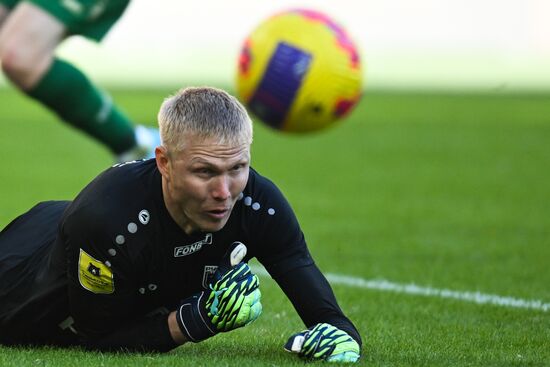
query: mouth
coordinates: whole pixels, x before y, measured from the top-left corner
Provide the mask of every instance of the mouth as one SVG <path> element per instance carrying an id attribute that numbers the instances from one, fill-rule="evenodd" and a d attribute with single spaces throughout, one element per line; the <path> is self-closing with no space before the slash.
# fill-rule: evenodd
<path id="1" fill-rule="evenodd" d="M 206 212 L 208 216 L 213 218 L 216 219 L 222 219 L 226 217 L 230 212 L 230 208 L 229 208 L 223 207 L 225 208 L 219 208 L 208 210 Z"/>

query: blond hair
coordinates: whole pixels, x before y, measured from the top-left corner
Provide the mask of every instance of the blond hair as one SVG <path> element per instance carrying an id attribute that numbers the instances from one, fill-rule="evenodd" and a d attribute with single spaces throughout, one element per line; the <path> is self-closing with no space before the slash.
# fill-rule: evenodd
<path id="1" fill-rule="evenodd" d="M 166 98 L 160 108 L 158 115 L 158 120 L 162 144 L 170 151 L 180 151 L 184 148 L 186 139 L 191 135 L 196 138 L 217 138 L 220 144 L 240 145 L 240 144 L 252 144 L 252 122 L 246 110 L 238 100 L 221 89 L 209 87 L 188 87 L 180 90 L 174 95 Z"/>

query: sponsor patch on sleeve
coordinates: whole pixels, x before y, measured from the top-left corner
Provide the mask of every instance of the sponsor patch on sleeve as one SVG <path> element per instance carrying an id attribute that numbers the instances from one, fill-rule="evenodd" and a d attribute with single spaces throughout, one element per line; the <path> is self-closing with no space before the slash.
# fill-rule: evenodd
<path id="1" fill-rule="evenodd" d="M 79 281 L 83 288 L 94 293 L 101 294 L 110 294 L 114 292 L 114 280 L 112 270 L 100 261 L 91 256 L 82 249 L 80 249 L 79 260 L 78 267 L 79 265 Z"/>

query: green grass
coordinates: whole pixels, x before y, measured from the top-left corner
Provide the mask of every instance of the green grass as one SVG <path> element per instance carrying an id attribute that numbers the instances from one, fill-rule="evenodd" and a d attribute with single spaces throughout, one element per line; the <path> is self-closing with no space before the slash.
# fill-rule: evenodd
<path id="1" fill-rule="evenodd" d="M 253 167 L 277 182 L 296 210 L 315 260 L 324 272 L 346 274 L 367 279 L 382 278 L 397 282 L 534 299 L 550 302 L 550 125 L 550 95 L 387 93 L 368 93 L 350 118 L 334 129 L 307 136 L 285 136 L 257 124 L 253 153 Z M 333 285 L 341 306 L 365 338 L 361 366 L 411 365 L 416 366 L 550 366 L 550 312 L 474 304 L 461 301 L 384 292 Z M 0 90 L 1 181 L 0 227 L 41 199 L 70 199 L 96 174 L 111 164 L 111 157 L 102 147 L 60 124 L 52 114 L 11 90 Z M 264 315 L 251 326 L 196 345 L 186 345 L 166 355 L 99 354 L 77 350 L 0 348 L 0 366 L 235 366 L 287 366 L 304 364 L 280 348 L 289 335 L 303 327 L 289 302 L 271 280 L 262 277 Z M 152 91 L 114 91 L 114 98 L 136 122 L 153 124 L 159 104 L 171 90 Z"/>

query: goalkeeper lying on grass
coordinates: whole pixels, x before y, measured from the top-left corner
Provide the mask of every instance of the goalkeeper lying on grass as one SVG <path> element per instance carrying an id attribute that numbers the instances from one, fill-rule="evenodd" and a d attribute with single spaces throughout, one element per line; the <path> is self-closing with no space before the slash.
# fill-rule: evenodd
<path id="1" fill-rule="evenodd" d="M 0 234 L 0 342 L 5 344 L 58 345 L 81 345 L 98 350 L 168 351 L 185 342 L 199 342 L 222 332 L 227 332 L 251 323 L 261 315 L 259 282 L 246 263 L 253 256 L 261 262 L 292 302 L 308 329 L 291 336 L 284 348 L 304 358 L 354 362 L 359 358 L 361 341 L 358 331 L 341 310 L 328 283 L 314 263 L 292 209 L 276 186 L 250 167 L 251 121 L 242 105 L 223 91 L 211 88 L 187 88 L 166 100 L 161 107 L 158 118 L 163 145 L 156 148 L 156 160 L 135 161 L 116 165 L 99 175 L 71 202 L 52 201 L 40 203 L 8 225 Z"/>

